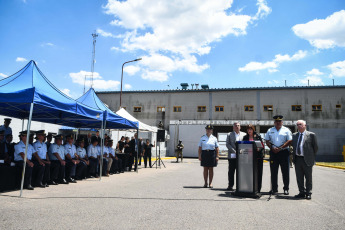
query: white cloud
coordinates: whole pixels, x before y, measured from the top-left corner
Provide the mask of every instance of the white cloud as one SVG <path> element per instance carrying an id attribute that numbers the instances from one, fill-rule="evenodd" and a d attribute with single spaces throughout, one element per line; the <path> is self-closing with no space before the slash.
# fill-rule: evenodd
<path id="1" fill-rule="evenodd" d="M 120 83 L 119 81 L 109 80 L 105 80 L 96 72 L 94 72 L 93 77 L 93 87 L 94 89 L 107 90 L 114 90 L 119 88 Z M 76 73 L 70 73 L 69 75 L 71 78 L 73 83 L 80 84 L 78 85 L 84 86 L 84 85 L 85 75 L 86 77 L 86 81 L 85 83 L 86 87 L 90 87 L 91 83 L 91 72 L 89 72 L 81 70 L 80 72 Z"/>
<path id="2" fill-rule="evenodd" d="M 168 80 L 168 78 L 169 78 L 167 73 L 163 71 L 145 71 L 144 73 L 143 71 L 142 77 L 143 79 L 152 81 L 156 81 L 163 82 Z"/>
<path id="3" fill-rule="evenodd" d="M 42 43 L 41 46 L 43 47 L 47 47 L 47 46 L 51 47 L 56 46 L 52 43 L 48 42 L 46 43 Z"/>
<path id="4" fill-rule="evenodd" d="M 130 66 L 125 66 L 124 68 L 124 72 L 131 76 L 135 75 L 139 70 L 140 72 L 140 67 L 133 65 L 128 65 Z"/>
<path id="5" fill-rule="evenodd" d="M 309 85 L 312 86 L 317 86 L 324 85 L 324 84 L 321 78 L 317 76 L 309 76 L 307 77 L 302 79 L 298 79 L 297 82 L 304 85 L 308 85 L 308 79 L 309 81 Z"/>
<path id="6" fill-rule="evenodd" d="M 273 81 L 270 80 L 266 83 L 271 84 L 278 84 L 281 82 L 277 80 L 271 80 Z"/>
<path id="7" fill-rule="evenodd" d="M 243 67 L 240 67 L 239 70 L 241 72 L 246 72 L 255 71 L 266 70 L 271 73 L 277 72 L 278 70 L 277 69 L 281 63 L 285 62 L 296 61 L 302 59 L 307 56 L 307 51 L 304 51 L 300 50 L 291 56 L 287 54 L 283 55 L 279 54 L 275 55 L 275 59 L 272 60 L 264 63 L 258 62 L 250 62 Z"/>
<path id="8" fill-rule="evenodd" d="M 209 64 L 198 64 L 197 55 L 200 56 L 211 53 L 212 48 L 211 44 L 220 41 L 225 37 L 231 35 L 236 36 L 245 35 L 248 25 L 254 21 L 262 18 L 272 12 L 264 0 L 257 0 L 258 12 L 254 15 L 249 15 L 241 14 L 241 11 L 231 12 L 232 0 L 199 0 L 189 1 L 173 0 L 159 1 L 143 0 L 139 1 L 133 0 L 122 1 L 112 0 L 108 0 L 107 4 L 104 8 L 106 13 L 115 17 L 111 25 L 121 27 L 125 30 L 121 43 L 121 47 L 111 47 L 112 50 L 121 50 L 122 52 L 139 51 L 146 53 L 143 58 L 142 65 L 142 76 L 146 79 L 159 79 L 160 82 L 163 79 L 168 79 L 168 74 L 174 71 L 180 70 L 199 73 L 208 68 Z M 154 73 L 153 75 L 158 77 L 148 77 L 147 73 Z M 162 60 L 156 60 L 157 57 L 162 58 Z M 156 65 L 163 62 L 163 66 Z M 144 58 L 148 59 L 144 63 Z"/>
<path id="9" fill-rule="evenodd" d="M 333 63 L 327 66 L 331 71 L 331 75 L 337 77 L 345 77 L 345 60 L 343 61 L 341 61 Z"/>
<path id="10" fill-rule="evenodd" d="M 106 37 L 116 38 L 120 38 L 124 36 L 122 35 L 115 35 L 110 32 L 107 32 L 101 29 L 97 29 L 96 32 L 98 34 L 101 36 Z"/>
<path id="11" fill-rule="evenodd" d="M 25 62 L 28 60 L 25 58 L 21 57 L 17 57 L 16 60 L 16 62 Z"/>
<path id="12" fill-rule="evenodd" d="M 126 89 L 131 89 L 133 87 L 129 84 L 125 84 L 124 87 Z"/>
<path id="13" fill-rule="evenodd" d="M 7 77 L 8 77 L 6 74 L 0 73 L 0 77 L 6 78 Z"/>
<path id="14" fill-rule="evenodd" d="M 72 97 L 70 93 L 70 89 L 64 88 L 66 89 L 60 89 L 60 91 L 67 95 L 67 96 Z"/>
<path id="15" fill-rule="evenodd" d="M 319 69 L 314 68 L 314 69 L 311 70 L 306 72 L 307 75 L 317 76 L 325 74 L 321 72 L 320 73 Z"/>
<path id="16" fill-rule="evenodd" d="M 325 19 L 315 19 L 304 24 L 298 24 L 292 27 L 293 32 L 300 38 L 308 40 L 311 45 L 317 48 L 321 49 L 325 49 L 332 48 L 337 46 L 341 47 L 345 47 L 345 9 L 340 11 L 336 12 L 329 16 Z"/>

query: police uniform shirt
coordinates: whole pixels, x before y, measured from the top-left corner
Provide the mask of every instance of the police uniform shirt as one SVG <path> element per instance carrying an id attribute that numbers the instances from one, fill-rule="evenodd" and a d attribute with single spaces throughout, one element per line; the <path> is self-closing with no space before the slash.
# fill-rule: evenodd
<path id="1" fill-rule="evenodd" d="M 33 145 L 34 151 L 37 152 L 37 153 L 40 158 L 45 160 L 46 158 L 47 151 L 47 147 L 45 143 L 42 142 L 42 144 L 40 141 L 36 141 Z"/>
<path id="2" fill-rule="evenodd" d="M 89 145 L 87 149 L 87 151 L 88 157 L 92 157 L 97 158 L 98 156 L 98 146 Z"/>
<path id="3" fill-rule="evenodd" d="M 69 144 L 67 144 L 64 146 L 65 148 L 66 155 L 69 154 L 73 160 L 75 157 L 75 155 L 77 152 L 75 145 L 71 144 L 71 145 Z"/>
<path id="4" fill-rule="evenodd" d="M 55 157 L 54 153 L 58 153 L 58 154 L 62 160 L 65 160 L 65 150 L 64 146 L 60 145 L 58 145 L 55 143 L 53 144 L 51 144 L 51 145 L 48 152 L 50 160 L 58 160 L 56 156 Z"/>
<path id="5" fill-rule="evenodd" d="M 115 156 L 115 151 L 112 147 L 108 147 L 108 155 L 107 155 L 109 158 L 111 153 L 114 158 Z"/>
<path id="6" fill-rule="evenodd" d="M 25 155 L 25 147 L 26 147 L 24 143 L 21 141 L 13 147 L 15 147 L 14 157 L 14 161 L 21 161 L 25 160 L 21 157 L 20 153 L 24 153 Z M 30 160 L 32 159 L 32 153 L 33 155 L 32 148 L 29 147 L 31 145 L 29 145 L 27 151 L 27 159 Z"/>
<path id="7" fill-rule="evenodd" d="M 5 125 L 1 125 L 0 127 L 0 131 L 5 131 L 4 134 L 5 138 L 7 136 L 5 135 L 11 134 L 12 136 L 12 131 L 11 127 L 7 127 L 6 129 Z"/>
<path id="8" fill-rule="evenodd" d="M 219 147 L 218 142 L 216 137 L 211 134 L 209 138 L 206 134 L 202 136 L 199 143 L 199 147 L 203 148 L 201 149 L 204 150 L 214 150 Z"/>
<path id="9" fill-rule="evenodd" d="M 284 126 L 282 126 L 279 131 L 274 127 L 270 128 L 267 132 L 265 136 L 265 140 L 268 141 L 270 141 L 274 146 L 272 147 L 279 147 L 283 145 L 285 143 L 290 140 L 292 140 L 292 135 L 291 130 Z M 289 147 L 287 147 L 283 149 L 287 149 Z"/>
<path id="10" fill-rule="evenodd" d="M 85 148 L 78 147 L 76 151 L 77 151 L 77 155 L 81 158 L 85 158 L 86 154 L 86 152 Z"/>
<path id="11" fill-rule="evenodd" d="M 106 157 L 109 157 L 109 152 L 108 147 L 104 146 L 103 149 L 103 154 L 106 154 Z"/>

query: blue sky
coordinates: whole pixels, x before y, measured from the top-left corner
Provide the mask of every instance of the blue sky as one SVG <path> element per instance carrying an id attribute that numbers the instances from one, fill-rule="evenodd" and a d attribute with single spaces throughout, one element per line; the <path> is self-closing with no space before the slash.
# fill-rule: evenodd
<path id="1" fill-rule="evenodd" d="M 336 85 L 345 85 L 345 0 L 291 0 L 287 1 L 259 0 L 188 0 L 173 0 L 161 1 L 143 0 L 139 1 L 93 0 L 62 0 L 56 1 L 34 0 L 0 0 L 0 26 L 1 30 L 0 51 L 0 79 L 13 74 L 32 60 L 36 61 L 39 67 L 49 80 L 64 92 L 74 98 L 80 97 L 83 92 L 85 75 L 90 76 L 92 51 L 92 32 L 97 32 L 95 73 L 93 86 L 96 91 L 120 90 L 121 67 L 124 62 L 141 57 L 142 61 L 125 65 L 124 86 L 125 90 L 147 90 L 176 89 L 183 82 L 191 84 L 208 84 L 210 88 L 283 86 L 286 79 L 288 86 L 307 85 L 308 80 L 311 85 L 331 85 L 334 78 Z M 90 87 L 89 79 L 85 84 Z"/>

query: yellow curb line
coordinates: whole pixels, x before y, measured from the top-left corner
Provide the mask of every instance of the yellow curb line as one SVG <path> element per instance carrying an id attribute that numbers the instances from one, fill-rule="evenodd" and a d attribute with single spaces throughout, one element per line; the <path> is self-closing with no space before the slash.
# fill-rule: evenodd
<path id="1" fill-rule="evenodd" d="M 317 166 L 328 167 L 330 168 L 343 169 L 345 170 L 345 167 L 338 166 L 334 166 L 325 164 L 316 163 Z"/>

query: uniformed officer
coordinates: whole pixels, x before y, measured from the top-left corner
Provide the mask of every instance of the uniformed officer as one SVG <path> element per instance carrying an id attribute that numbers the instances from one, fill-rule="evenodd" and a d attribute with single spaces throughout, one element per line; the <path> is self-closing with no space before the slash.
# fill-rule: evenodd
<path id="1" fill-rule="evenodd" d="M 177 146 L 176 147 L 176 154 L 177 162 L 179 161 L 179 157 L 181 157 L 181 162 L 183 162 L 183 151 L 184 145 L 183 145 L 181 140 L 179 140 L 179 142 Z"/>
<path id="2" fill-rule="evenodd" d="M 106 157 L 105 156 L 107 155 L 107 151 L 108 151 L 105 145 L 103 147 L 103 155 L 102 159 L 103 157 L 102 174 L 103 176 L 107 176 L 107 169 L 108 161 Z M 101 158 L 102 153 L 100 143 L 100 141 L 97 146 L 97 148 L 98 162 L 99 162 L 97 170 L 98 174 L 100 174 L 100 170 Z M 98 140 L 100 140 L 99 138 Z"/>
<path id="3" fill-rule="evenodd" d="M 0 132 L 0 160 L 4 160 L 8 159 L 9 156 L 8 155 L 6 151 L 5 150 L 5 142 L 3 142 L 4 138 L 4 132 L 6 131 L 2 130 Z"/>
<path id="4" fill-rule="evenodd" d="M 108 141 L 108 147 L 109 157 L 113 159 L 113 161 L 112 166 L 110 170 L 112 173 L 119 174 L 121 172 L 122 168 L 122 160 L 117 156 L 113 147 L 113 141 L 114 140 L 110 139 Z"/>
<path id="5" fill-rule="evenodd" d="M 4 131 L 4 136 L 9 135 L 7 134 L 12 134 L 12 130 L 11 127 L 9 127 L 10 124 L 12 119 L 8 118 L 5 118 L 4 121 L 4 125 L 1 125 L 0 127 L 0 131 Z M 4 139 L 3 142 L 5 141 Z"/>
<path id="6" fill-rule="evenodd" d="M 291 131 L 287 127 L 283 126 L 283 115 L 277 115 L 273 117 L 274 121 L 274 127 L 270 128 L 267 132 L 265 136 L 266 143 L 270 150 L 270 158 L 271 180 L 272 189 L 270 193 L 275 194 L 278 192 L 278 175 L 279 165 L 280 165 L 283 178 L 284 188 L 283 186 L 284 195 L 289 195 L 289 169 L 290 171 L 289 162 L 289 146 L 292 140 L 292 135 Z"/>
<path id="7" fill-rule="evenodd" d="M 108 148 L 108 144 L 109 138 L 105 138 L 104 143 L 104 152 L 103 150 L 104 155 L 104 159 L 106 159 L 107 164 L 103 164 L 105 165 L 103 166 L 107 168 L 106 172 L 106 176 L 109 176 L 110 172 L 113 162 L 113 158 L 111 157 L 110 156 L 111 149 Z"/>
<path id="8" fill-rule="evenodd" d="M 32 185 L 35 187 L 40 187 L 45 188 L 45 186 L 41 186 L 40 183 L 41 183 L 40 179 L 44 174 L 44 168 L 36 168 L 35 170 L 35 163 L 32 171 Z M 34 136 L 36 131 L 31 131 L 30 134 L 29 138 L 29 142 L 28 149 L 30 149 L 32 153 L 32 163 L 33 163 L 35 162 L 33 162 L 35 158 L 34 156 L 37 155 L 37 151 L 34 149 L 33 144 Z"/>
<path id="9" fill-rule="evenodd" d="M 77 164 L 81 163 L 80 162 L 77 158 L 76 160 L 76 148 L 74 144 L 73 145 L 74 138 L 73 134 L 71 134 L 66 136 L 67 142 L 65 145 L 66 163 L 66 173 L 67 181 L 73 183 L 77 183 L 74 178 L 76 177 L 76 174 Z"/>
<path id="10" fill-rule="evenodd" d="M 89 165 L 89 160 L 86 151 L 84 147 L 84 139 L 79 139 L 77 140 L 78 146 L 76 151 L 77 151 L 78 160 L 80 160 L 80 164 L 77 165 L 77 171 L 80 172 L 80 179 L 86 179 L 87 175 L 87 168 Z M 75 179 L 79 179 L 78 177 Z M 82 166 L 83 165 L 85 166 Z"/>
<path id="11" fill-rule="evenodd" d="M 25 154 L 26 143 L 27 137 L 27 131 L 21 131 L 19 137 L 20 137 L 20 141 L 19 143 L 15 145 L 14 159 L 15 165 L 18 171 L 17 170 L 18 180 L 16 181 L 19 181 L 21 177 L 23 169 Z M 35 165 L 31 162 L 32 156 L 32 150 L 31 148 L 27 148 L 27 154 L 26 165 L 24 181 L 24 188 L 31 190 L 33 190 L 34 189 L 31 184 L 33 166 Z"/>
<path id="12" fill-rule="evenodd" d="M 40 130 L 36 132 L 36 137 L 37 141 L 33 144 L 34 151 L 35 151 L 33 159 L 34 167 L 34 171 L 36 175 L 36 183 L 35 185 L 39 187 L 49 187 L 48 183 L 50 180 L 50 165 L 51 163 L 48 156 L 47 146 L 44 142 L 45 135 L 45 131 L 44 130 Z"/>
<path id="13" fill-rule="evenodd" d="M 219 148 L 218 142 L 216 137 L 212 135 L 213 130 L 213 126 L 212 125 L 208 125 L 204 128 L 206 129 L 206 134 L 201 137 L 199 144 L 198 153 L 199 157 L 199 161 L 201 161 L 201 166 L 205 167 L 204 168 L 203 174 L 204 178 L 204 182 L 205 182 L 203 187 L 206 188 L 208 184 L 210 188 L 213 188 L 212 182 L 214 173 L 213 172 L 213 167 L 216 167 L 219 159 Z M 207 182 L 209 178 L 209 185 Z"/>
<path id="14" fill-rule="evenodd" d="M 47 147 L 47 150 L 49 150 L 53 136 L 57 135 L 57 133 L 48 132 L 48 135 L 46 137 L 46 142 L 45 143 Z"/>
<path id="15" fill-rule="evenodd" d="M 50 184 L 54 185 L 61 184 L 66 184 L 70 183 L 65 180 L 65 167 L 66 163 L 65 158 L 65 149 L 63 145 L 62 146 L 63 135 L 62 134 L 54 136 L 55 139 L 55 143 L 51 145 L 48 151 L 49 157 L 51 161 L 51 180 Z"/>
<path id="16" fill-rule="evenodd" d="M 87 151 L 89 162 L 88 176 L 92 178 L 93 177 L 99 178 L 98 177 L 97 170 L 98 162 L 99 164 L 98 155 L 98 146 L 97 148 L 98 143 L 98 139 L 97 137 L 93 137 L 91 141 L 91 145 L 88 146 Z"/>

